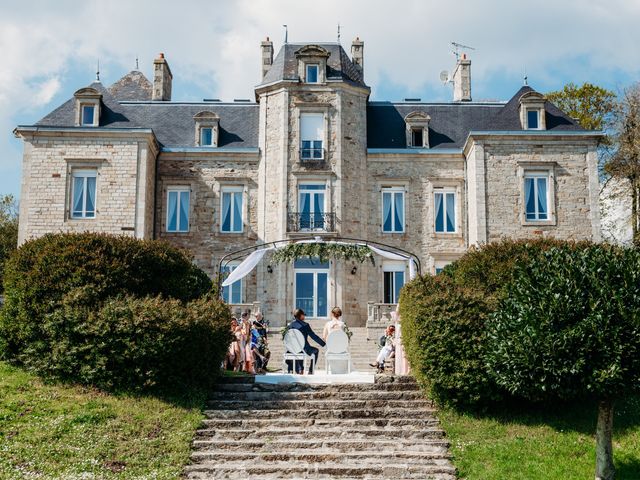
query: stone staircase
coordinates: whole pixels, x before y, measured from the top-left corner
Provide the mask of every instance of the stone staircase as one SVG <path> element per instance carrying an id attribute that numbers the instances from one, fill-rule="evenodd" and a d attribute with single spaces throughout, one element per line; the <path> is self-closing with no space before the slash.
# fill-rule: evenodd
<path id="1" fill-rule="evenodd" d="M 354 371 L 375 373 L 375 369 L 369 366 L 369 363 L 374 362 L 378 352 L 377 339 L 367 339 L 367 329 L 364 327 L 348 327 L 352 333 L 349 349 L 352 360 L 352 368 Z M 272 327 L 269 333 L 269 348 L 271 352 L 271 359 L 269 363 L 269 370 L 281 370 L 282 362 L 284 351 L 284 346 L 280 332 L 280 327 Z M 326 320 L 310 320 L 309 323 L 314 331 L 321 337 Z M 325 366 L 324 352 L 321 347 L 318 362 L 318 369 L 324 370 Z M 310 343 L 314 346 L 319 347 L 311 338 Z"/>
<path id="2" fill-rule="evenodd" d="M 449 458 L 448 443 L 435 415 L 433 406 L 422 394 L 413 378 L 380 375 L 374 384 L 339 384 L 327 385 L 254 383 L 251 377 L 226 379 L 211 396 L 203 425 L 196 433 L 190 465 L 185 468 L 186 479 L 262 479 L 390 479 L 453 480 L 457 477 Z"/>

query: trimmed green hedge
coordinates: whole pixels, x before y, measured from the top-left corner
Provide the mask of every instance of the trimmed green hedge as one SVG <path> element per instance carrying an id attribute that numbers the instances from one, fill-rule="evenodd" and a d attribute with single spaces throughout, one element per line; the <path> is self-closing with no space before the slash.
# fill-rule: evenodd
<path id="1" fill-rule="evenodd" d="M 402 339 L 414 374 L 421 382 L 429 387 L 430 392 L 438 401 L 454 404 L 474 404 L 482 401 L 502 399 L 500 392 L 484 365 L 485 323 L 491 309 L 483 294 L 473 289 L 459 286 L 446 276 L 439 275 L 435 277 L 427 277 L 411 282 L 403 288 L 400 303 L 400 312 L 402 320 Z"/>
<path id="2" fill-rule="evenodd" d="M 569 243 L 551 239 L 533 240 L 506 240 L 471 250 L 435 277 L 429 275 L 415 279 L 403 288 L 400 300 L 400 309 L 403 331 L 403 340 L 412 369 L 439 402 L 467 406 L 484 404 L 504 398 L 505 393 L 496 383 L 486 365 L 487 332 L 486 325 L 490 315 L 495 311 L 504 294 L 506 285 L 512 280 L 515 265 L 526 264 L 540 252 L 559 245 L 565 245 L 569 248 L 582 248 L 587 243 Z"/>
<path id="3" fill-rule="evenodd" d="M 224 303 L 208 294 L 211 290 L 211 281 L 204 272 L 194 265 L 186 253 L 164 242 L 135 240 L 131 238 L 86 233 L 82 234 L 52 234 L 27 242 L 14 253 L 7 263 L 5 274 L 5 305 L 0 316 L 0 356 L 47 376 L 110 388 L 133 389 L 203 384 L 215 377 L 229 342 L 228 323 L 230 312 Z"/>
<path id="4" fill-rule="evenodd" d="M 556 247 L 540 253 L 534 261 L 516 268 L 513 279 L 507 286 L 507 292 L 488 325 L 487 365 L 498 383 L 513 393 L 535 400 L 584 398 L 588 396 L 613 399 L 640 389 L 640 250 L 633 248 L 624 248 L 607 245 L 595 245 L 578 250 L 567 247 Z"/>

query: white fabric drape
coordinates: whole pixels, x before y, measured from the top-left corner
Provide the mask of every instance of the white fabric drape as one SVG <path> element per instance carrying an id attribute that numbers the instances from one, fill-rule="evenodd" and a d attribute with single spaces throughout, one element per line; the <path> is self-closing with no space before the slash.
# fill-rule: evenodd
<path id="1" fill-rule="evenodd" d="M 262 249 L 253 252 L 234 269 L 227 278 L 223 281 L 222 286 L 225 287 L 229 286 L 248 275 L 262 259 L 267 251 L 274 250 L 275 246 Z M 372 245 L 358 244 L 359 245 L 366 246 L 375 253 L 387 259 L 405 261 L 409 263 L 409 278 L 412 279 L 416 277 L 416 263 L 410 256 L 396 253 L 381 249 Z M 297 243 L 315 243 L 317 240 L 303 240 Z M 330 243 L 349 244 L 345 242 L 327 242 Z"/>
<path id="2" fill-rule="evenodd" d="M 261 249 L 253 252 L 234 269 L 227 278 L 223 281 L 222 286 L 225 287 L 232 285 L 236 281 L 240 280 L 249 274 L 262 259 L 267 251 L 273 250 L 273 246 L 268 248 Z"/>

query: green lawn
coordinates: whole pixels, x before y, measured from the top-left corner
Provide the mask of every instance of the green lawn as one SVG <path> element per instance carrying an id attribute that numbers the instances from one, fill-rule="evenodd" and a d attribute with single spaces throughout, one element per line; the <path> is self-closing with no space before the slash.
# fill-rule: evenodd
<path id="1" fill-rule="evenodd" d="M 169 401 L 143 396 L 110 395 L 99 391 L 75 386 L 45 384 L 36 377 L 0 361 L 0 479 L 15 480 L 25 478 L 62 479 L 174 479 L 179 477 L 183 466 L 188 460 L 192 435 L 202 419 L 203 395 L 198 395 L 178 401 Z"/>
<path id="2" fill-rule="evenodd" d="M 585 403 L 546 409 L 526 407 L 527 413 L 517 412 L 518 408 L 506 408 L 497 413 L 480 415 L 458 413 L 450 409 L 442 409 L 439 414 L 442 424 L 451 440 L 454 462 L 459 471 L 460 478 L 471 480 L 580 480 L 594 478 L 595 452 L 594 438 L 596 418 L 596 407 Z M 618 404 L 614 422 L 614 450 L 617 473 L 616 480 L 640 480 L 640 396 Z"/>

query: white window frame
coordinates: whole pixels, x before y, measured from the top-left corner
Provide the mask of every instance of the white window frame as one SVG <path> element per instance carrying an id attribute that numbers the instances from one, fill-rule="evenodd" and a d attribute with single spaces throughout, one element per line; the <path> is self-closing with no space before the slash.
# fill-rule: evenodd
<path id="1" fill-rule="evenodd" d="M 70 205 L 70 219 L 92 220 L 97 217 L 97 204 L 98 182 L 98 176 L 97 169 L 75 169 L 71 171 Z M 80 215 L 75 215 L 74 210 L 75 184 L 75 178 L 83 178 L 83 188 L 82 211 Z M 94 207 L 93 216 L 87 216 L 87 178 L 95 178 Z"/>
<path id="2" fill-rule="evenodd" d="M 306 63 L 305 66 L 305 83 L 315 84 L 320 83 L 320 65 L 316 63 Z M 315 67 L 316 71 L 316 81 L 314 82 L 310 81 L 309 78 L 309 69 Z"/>
<path id="3" fill-rule="evenodd" d="M 299 153 L 301 161 L 321 161 L 325 160 L 325 153 L 327 133 L 327 127 L 326 114 L 325 112 L 309 111 L 301 111 L 299 117 Z M 322 138 L 303 138 L 302 134 L 304 119 L 306 117 L 320 117 L 322 124 Z M 312 147 L 312 154 L 308 157 L 303 157 L 303 141 L 317 142 L 317 141 L 321 142 L 320 150 L 321 154 L 321 157 L 314 157 L 313 152 L 316 147 Z"/>
<path id="4" fill-rule="evenodd" d="M 192 205 L 191 190 L 189 186 L 173 186 L 166 189 L 166 202 L 165 231 L 168 233 L 189 233 L 190 229 L 191 203 Z M 180 211 L 181 194 L 183 192 L 187 192 L 189 196 L 189 208 L 187 211 L 187 230 L 179 230 L 180 220 Z M 176 230 L 169 230 L 169 217 L 170 213 L 169 206 L 169 197 L 172 192 L 177 192 L 176 216 Z"/>
<path id="5" fill-rule="evenodd" d="M 406 213 L 407 209 L 406 198 L 406 188 L 402 186 L 383 186 L 381 189 L 381 207 L 380 211 L 381 213 L 381 231 L 385 234 L 402 234 L 406 232 Z M 395 230 L 395 201 L 396 203 L 395 193 L 401 193 L 403 199 L 402 220 L 402 230 Z M 391 193 L 391 209 L 392 229 L 388 231 L 385 230 L 384 221 L 384 197 L 385 193 Z"/>
<path id="6" fill-rule="evenodd" d="M 327 208 L 329 204 L 329 187 L 326 181 L 322 180 L 315 181 L 309 180 L 307 181 L 298 182 L 297 189 L 297 211 L 298 215 L 302 215 L 301 207 L 302 203 L 301 198 L 305 186 L 322 186 L 324 189 L 307 190 L 304 192 L 309 194 L 310 200 L 310 216 L 313 217 L 317 212 L 314 211 L 315 203 L 313 200 L 318 193 L 323 193 L 322 212 L 323 217 L 322 222 L 324 229 L 313 229 L 315 228 L 304 229 L 300 228 L 300 231 L 306 232 L 319 231 L 327 231 L 327 222 L 324 215 L 328 213 Z"/>
<path id="7" fill-rule="evenodd" d="M 96 126 L 96 113 L 98 109 L 98 106 L 94 103 L 81 103 L 80 106 L 80 126 Z M 85 123 L 84 120 L 84 109 L 88 107 L 90 107 L 93 109 L 93 113 L 91 121 L 91 123 Z"/>
<path id="8" fill-rule="evenodd" d="M 224 300 L 230 305 L 234 304 L 231 300 L 233 299 L 234 285 L 241 290 L 239 295 L 240 299 L 240 304 L 242 304 L 244 299 L 244 279 L 240 279 L 233 283 L 227 287 L 223 287 L 222 295 Z M 232 261 L 223 267 L 223 273 L 230 273 L 237 268 L 240 263 L 239 261 Z M 224 299 L 224 288 L 228 288 L 229 295 L 228 300 Z"/>
<path id="9" fill-rule="evenodd" d="M 393 273 L 392 277 L 392 283 L 391 287 L 392 291 L 392 300 L 391 304 L 396 304 L 399 302 L 399 298 L 396 295 L 396 280 L 395 273 L 402 272 L 403 274 L 403 288 L 407 281 L 407 267 L 406 262 L 400 261 L 383 261 L 382 269 L 383 273 L 382 286 L 382 297 L 383 303 L 385 299 L 384 284 L 384 277 L 386 273 Z"/>
<path id="10" fill-rule="evenodd" d="M 529 130 L 540 130 L 542 129 L 541 118 L 541 110 L 538 108 L 526 108 L 525 111 L 525 117 L 528 131 Z M 536 127 L 530 127 L 529 124 L 529 113 L 532 112 L 536 113 L 537 117 L 537 122 L 538 126 Z"/>
<path id="11" fill-rule="evenodd" d="M 313 289 L 314 295 L 313 312 L 304 311 L 306 315 L 309 319 L 324 318 L 316 316 L 318 312 L 318 274 L 323 273 L 327 274 L 327 279 L 326 286 L 327 290 L 326 294 L 327 304 L 327 317 L 329 314 L 329 307 L 331 304 L 331 300 L 330 296 L 331 290 L 330 286 L 331 280 L 331 263 L 329 262 L 329 268 L 296 268 L 294 265 L 293 298 L 294 303 L 296 303 L 297 295 L 297 273 L 309 273 L 313 274 Z"/>
<path id="12" fill-rule="evenodd" d="M 529 223 L 537 223 L 550 221 L 552 217 L 551 208 L 551 179 L 548 171 L 543 171 L 525 170 L 523 177 L 523 189 L 524 195 L 523 200 L 525 221 Z M 537 179 L 541 178 L 545 179 L 546 183 L 546 203 L 547 209 L 546 214 L 546 218 L 540 218 L 540 213 L 538 210 L 538 200 L 539 196 Z M 533 191 L 534 195 L 534 214 L 535 218 L 529 218 L 528 215 L 526 201 L 526 183 L 527 179 L 534 179 L 533 183 L 534 187 Z"/>
<path id="13" fill-rule="evenodd" d="M 456 187 L 437 187 L 433 189 L 433 229 L 436 234 L 454 234 L 458 233 L 458 193 Z M 453 208 L 454 212 L 454 231 L 447 231 L 447 211 L 446 194 L 454 194 L 454 204 Z M 438 194 L 443 194 L 443 223 L 444 231 L 437 231 L 437 221 L 436 198 Z"/>
<path id="14" fill-rule="evenodd" d="M 244 186 L 238 185 L 223 185 L 220 190 L 220 233 L 229 234 L 240 234 L 244 233 L 244 229 L 245 217 L 244 213 L 245 209 L 245 190 Z M 223 207 L 224 197 L 225 194 L 231 194 L 230 225 L 231 229 L 234 223 L 235 217 L 235 209 L 233 208 L 235 195 L 240 195 L 241 201 L 240 216 L 241 228 L 239 231 L 229 230 L 223 230 L 224 221 L 223 216 L 224 211 Z"/>
<path id="15" fill-rule="evenodd" d="M 213 147 L 217 144 L 215 136 L 216 134 L 216 129 L 212 126 L 206 125 L 200 127 L 200 146 L 205 147 Z M 207 143 L 209 144 L 203 142 L 203 134 L 204 130 L 210 130 L 211 132 L 211 143 Z"/>

